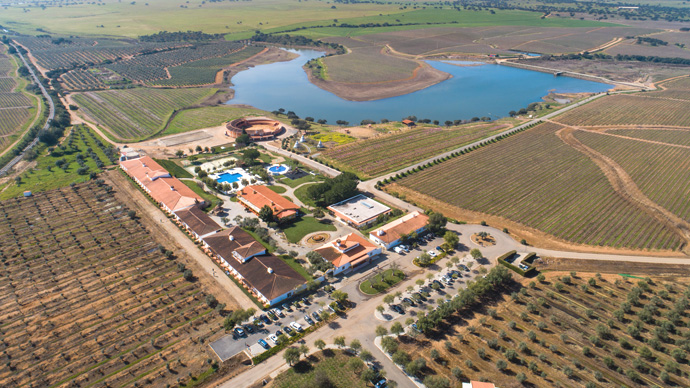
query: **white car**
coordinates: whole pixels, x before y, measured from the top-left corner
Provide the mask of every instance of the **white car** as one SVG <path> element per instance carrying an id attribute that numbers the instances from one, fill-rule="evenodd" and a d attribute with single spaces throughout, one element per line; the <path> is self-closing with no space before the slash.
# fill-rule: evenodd
<path id="1" fill-rule="evenodd" d="M 427 252 L 431 257 L 435 257 L 439 254 L 434 250 L 430 250 L 432 251 Z"/>
<path id="2" fill-rule="evenodd" d="M 408 251 L 409 253 L 409 247 L 405 245 L 399 245 L 400 248 L 407 253 Z"/>
<path id="3" fill-rule="evenodd" d="M 394 249 L 394 253 L 395 252 L 399 254 L 404 254 L 405 251 L 400 247 L 395 247 Z"/>
<path id="4" fill-rule="evenodd" d="M 302 326 L 299 324 L 295 322 L 291 322 L 290 324 L 290 328 L 291 327 L 298 332 L 302 332 L 303 330 Z"/>
<path id="5" fill-rule="evenodd" d="M 280 317 L 285 317 L 285 316 L 282 310 L 278 308 L 274 308 L 273 310 L 274 314 Z"/>
<path id="6" fill-rule="evenodd" d="M 278 339 L 276 335 L 275 334 L 271 334 L 268 338 L 274 345 L 277 344 Z"/>

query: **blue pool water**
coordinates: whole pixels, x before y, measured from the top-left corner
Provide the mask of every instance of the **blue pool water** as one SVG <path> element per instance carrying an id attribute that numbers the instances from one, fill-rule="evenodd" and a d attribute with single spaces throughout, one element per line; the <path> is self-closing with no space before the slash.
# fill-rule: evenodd
<path id="1" fill-rule="evenodd" d="M 280 165 L 278 166 L 273 166 L 268 169 L 270 173 L 277 173 L 279 174 L 284 172 L 288 170 L 288 167 Z"/>
<path id="2" fill-rule="evenodd" d="M 242 175 L 238 173 L 223 173 L 221 174 L 220 174 L 217 180 L 218 183 L 231 183 L 240 181 L 242 179 Z"/>
<path id="3" fill-rule="evenodd" d="M 486 116 L 495 119 L 507 116 L 509 111 L 524 108 L 531 103 L 539 101 L 551 91 L 563 93 L 592 92 L 601 92 L 611 89 L 611 85 L 567 77 L 556 77 L 550 74 L 493 64 L 484 64 L 476 66 L 462 66 L 436 61 L 427 61 L 432 67 L 453 75 L 451 79 L 418 91 L 401 96 L 371 101 L 358 102 L 345 100 L 310 83 L 302 67 L 308 60 L 323 56 L 322 52 L 311 50 L 287 50 L 296 53 L 300 56 L 294 60 L 257 66 L 237 74 L 232 79 L 236 96 L 227 104 L 245 104 L 269 111 L 283 108 L 302 117 L 310 116 L 319 119 L 326 119 L 329 124 L 335 124 L 337 120 L 344 120 L 355 125 L 366 119 L 377 121 L 382 119 L 399 120 L 410 115 L 439 121 L 463 119 Z"/>

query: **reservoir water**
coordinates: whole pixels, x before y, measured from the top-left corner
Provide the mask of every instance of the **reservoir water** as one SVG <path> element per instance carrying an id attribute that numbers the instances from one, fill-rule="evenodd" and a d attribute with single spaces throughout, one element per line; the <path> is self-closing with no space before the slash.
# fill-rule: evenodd
<path id="1" fill-rule="evenodd" d="M 310 117 L 327 120 L 329 124 L 335 124 L 337 120 L 344 120 L 354 125 L 366 119 L 377 121 L 382 119 L 397 120 L 413 115 L 420 119 L 426 118 L 441 121 L 488 116 L 494 119 L 507 116 L 509 111 L 524 108 L 530 103 L 539 101 L 551 91 L 564 93 L 587 92 L 601 92 L 611 89 L 611 85 L 567 77 L 556 77 L 550 74 L 491 64 L 472 66 L 458 66 L 447 62 L 429 61 L 430 65 L 442 71 L 452 74 L 453 78 L 427 88 L 405 95 L 373 101 L 357 102 L 345 100 L 310 83 L 302 67 L 307 61 L 324 55 L 321 51 L 307 50 L 287 50 L 297 53 L 299 57 L 287 62 L 281 62 L 257 66 L 239 73 L 232 78 L 236 96 L 227 104 L 247 104 L 263 110 L 272 111 L 282 108 L 294 112 L 301 117 Z"/>

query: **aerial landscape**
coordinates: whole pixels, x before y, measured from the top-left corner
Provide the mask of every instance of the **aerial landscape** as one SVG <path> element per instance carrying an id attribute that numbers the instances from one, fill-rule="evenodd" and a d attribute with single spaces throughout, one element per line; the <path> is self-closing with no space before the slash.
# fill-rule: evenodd
<path id="1" fill-rule="evenodd" d="M 457 1 L 295 0 L 166 0 L 130 1 L 4 0 L 0 8 L 0 387 L 350 388 L 690 387 L 690 4 L 681 0 L 461 0 Z"/>

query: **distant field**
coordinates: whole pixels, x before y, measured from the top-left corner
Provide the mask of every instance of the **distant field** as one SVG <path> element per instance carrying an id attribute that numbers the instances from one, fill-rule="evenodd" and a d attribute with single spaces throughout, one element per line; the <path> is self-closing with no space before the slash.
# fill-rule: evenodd
<path id="1" fill-rule="evenodd" d="M 610 274 L 549 272 L 541 283 L 530 279 L 507 290 L 493 290 L 495 303 L 482 300 L 441 321 L 429 335 L 405 336 L 397 337 L 398 351 L 407 353 L 410 360 L 422 359 L 426 366 L 416 375 L 422 379 L 429 376 L 446 379 L 457 387 L 454 382 L 486 379 L 501 387 L 529 386 L 534 387 L 690 387 L 685 348 L 688 318 L 685 312 L 688 299 L 683 293 L 687 288 L 687 279 L 671 277 L 642 280 L 646 273 L 641 268 L 637 280 Z M 525 378 L 525 383 L 518 384 L 518 375 Z M 513 293 L 517 299 L 508 298 L 508 293 Z M 435 360 L 431 355 L 434 349 L 437 355 Z"/>
<path id="2" fill-rule="evenodd" d="M 566 125 L 583 126 L 605 126 L 628 125 L 661 125 L 690 127 L 690 101 L 680 101 L 661 98 L 661 94 L 656 94 L 649 98 L 644 94 L 636 94 L 634 95 L 615 95 L 603 97 L 553 119 Z"/>
<path id="3" fill-rule="evenodd" d="M 678 47 L 670 43 L 666 46 L 658 45 L 660 46 L 653 46 L 646 44 L 636 44 L 634 40 L 628 40 L 623 43 L 605 50 L 605 53 L 612 55 L 620 54 L 625 55 L 640 55 L 649 56 L 670 57 L 674 58 L 675 57 L 690 59 L 690 50 Z M 650 37 L 657 38 L 654 35 Z"/>
<path id="4" fill-rule="evenodd" d="M 351 53 L 343 55 L 327 57 L 322 60 L 326 65 L 329 78 L 330 81 L 353 83 L 368 83 L 392 81 L 405 79 L 413 76 L 413 72 L 419 65 L 416 61 L 386 55 L 381 52 L 383 46 L 367 46 L 369 47 L 354 48 Z"/>
<path id="5" fill-rule="evenodd" d="M 365 178 L 379 176 L 399 169 L 443 152 L 489 136 L 507 128 L 506 126 L 496 123 L 474 123 L 448 129 L 437 127 L 405 130 L 371 139 L 359 141 L 330 149 L 322 153 L 320 157 L 332 163 L 341 169 L 354 172 Z M 388 156 L 382 158 L 382 153 Z"/>
<path id="6" fill-rule="evenodd" d="M 638 249 L 677 249 L 682 241 L 679 236 L 641 209 L 631 204 L 615 192 L 601 170 L 585 155 L 570 147 L 554 134 L 561 126 L 547 123 L 487 146 L 400 179 L 388 191 L 396 191 L 399 186 L 410 200 L 435 201 L 434 206 L 446 214 L 462 218 L 464 209 L 508 219 L 522 225 L 540 230 L 565 241 L 581 244 Z M 644 155 L 639 153 L 640 164 L 644 159 Z M 473 215 L 470 219 L 475 220 L 481 216 Z M 418 196 L 408 190 L 423 194 Z"/>
<path id="7" fill-rule="evenodd" d="M 219 106 L 204 107 L 181 111 L 171 122 L 167 129 L 160 135 L 167 135 L 179 133 L 205 128 L 218 126 L 224 123 L 241 117 L 255 115 L 273 117 L 270 113 L 258 109 L 246 107 L 238 107 L 230 105 L 221 105 Z"/>
<path id="8" fill-rule="evenodd" d="M 179 109 L 197 104 L 215 93 L 217 89 L 209 88 L 185 89 L 157 89 L 135 88 L 136 89 L 112 90 L 72 94 L 74 99 L 85 113 L 91 117 L 97 124 L 105 126 L 113 135 L 122 140 L 136 141 L 144 139 L 161 130 L 174 110 Z"/>
<path id="9" fill-rule="evenodd" d="M 575 137 L 586 145 L 611 158 L 623 168 L 631 177 L 644 194 L 656 203 L 680 217 L 686 220 L 690 220 L 690 202 L 686 200 L 690 189 L 690 149 L 623 139 L 602 134 L 587 132 L 576 132 Z"/>
<path id="10" fill-rule="evenodd" d="M 86 386 L 165 386 L 192 383 L 192 379 L 212 372 L 212 365 L 206 361 L 214 356 L 204 341 L 215 332 L 222 331 L 222 317 L 205 302 L 206 295 L 200 281 L 186 281 L 175 258 L 166 258 L 159 248 L 159 243 L 139 221 L 128 216 L 128 208 L 103 187 L 87 183 L 35 195 L 30 198 L 16 198 L 0 202 L 0 255 L 3 259 L 4 274 L 0 281 L 0 318 L 3 324 L 3 351 L 1 355 L 0 384 L 5 387 L 32 386 L 49 387 Z"/>

